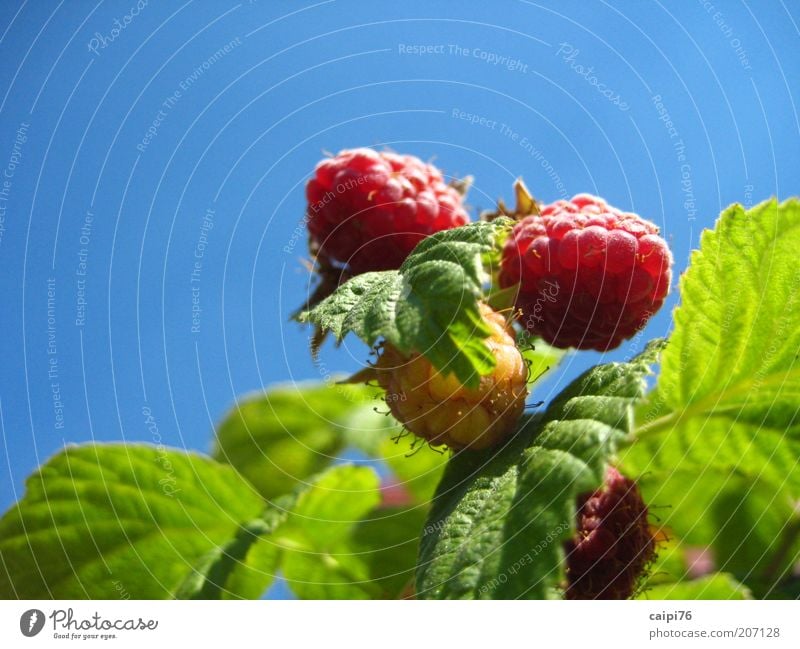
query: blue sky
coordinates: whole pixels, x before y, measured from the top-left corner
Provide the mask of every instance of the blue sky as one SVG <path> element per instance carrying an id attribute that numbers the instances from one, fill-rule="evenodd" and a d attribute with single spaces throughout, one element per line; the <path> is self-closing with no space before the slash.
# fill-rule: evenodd
<path id="1" fill-rule="evenodd" d="M 0 288 L 3 298 L 2 336 L 0 509 L 18 499 L 25 475 L 65 443 L 92 440 L 153 441 L 141 411 L 150 408 L 165 444 L 208 451 L 213 424 L 239 395 L 274 382 L 321 378 L 321 367 L 349 372 L 367 359 L 367 349 L 356 341 L 323 352 L 322 365 L 314 366 L 307 352 L 308 333 L 287 319 L 306 294 L 309 276 L 303 268 L 304 238 L 296 233 L 304 212 L 303 184 L 322 152 L 363 145 L 390 148 L 434 160 L 451 176 L 474 175 L 470 201 L 474 214 L 506 195 L 519 175 L 543 201 L 588 191 L 659 223 L 682 270 L 701 233 L 730 202 L 752 203 L 796 193 L 800 159 L 798 6 L 780 2 L 479 2 L 257 2 L 5 1 L 0 8 L 0 167 Z M 646 339 L 668 333 L 674 296 L 641 336 L 605 357 L 618 360 L 641 348 Z M 538 400 L 601 356 L 586 352 L 573 357 L 533 397 Z"/>

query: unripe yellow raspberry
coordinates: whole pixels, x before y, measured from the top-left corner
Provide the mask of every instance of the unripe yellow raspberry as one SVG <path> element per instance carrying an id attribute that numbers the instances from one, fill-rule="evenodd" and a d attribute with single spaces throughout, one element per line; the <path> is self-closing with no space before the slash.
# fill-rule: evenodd
<path id="1" fill-rule="evenodd" d="M 403 355 L 393 346 L 385 344 L 375 368 L 379 384 L 386 390 L 386 402 L 395 418 L 409 430 L 434 445 L 445 445 L 454 449 L 468 448 L 474 450 L 485 449 L 502 441 L 510 434 L 523 411 L 527 393 L 527 366 L 515 343 L 513 332 L 502 315 L 481 303 L 481 315 L 492 331 L 485 342 L 496 358 L 496 365 L 491 374 L 482 377 L 478 388 L 470 389 L 463 386 L 453 374 L 442 375 L 422 354 Z"/>

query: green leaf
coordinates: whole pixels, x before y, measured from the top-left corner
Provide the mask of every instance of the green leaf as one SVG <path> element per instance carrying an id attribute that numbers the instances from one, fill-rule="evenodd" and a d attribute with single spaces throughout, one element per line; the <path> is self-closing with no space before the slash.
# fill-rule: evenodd
<path id="1" fill-rule="evenodd" d="M 412 450 L 410 443 L 402 439 L 396 442 L 390 438 L 385 438 L 382 443 L 380 449 L 380 456 L 392 471 L 399 485 L 413 496 L 414 502 L 425 505 L 431 501 L 444 473 L 448 458 L 448 454 L 432 449 L 429 445 L 417 443 Z"/>
<path id="2" fill-rule="evenodd" d="M 800 366 L 797 359 L 800 339 L 800 266 L 797 262 L 797 247 L 800 243 L 800 200 L 792 199 L 780 205 L 773 199 L 746 211 L 737 203 L 722 213 L 714 229 L 702 233 L 700 250 L 693 252 L 689 269 L 681 280 L 681 306 L 675 311 L 675 330 L 663 355 L 662 368 L 654 401 L 663 401 L 665 410 L 648 426 L 656 429 L 694 417 L 734 420 L 761 428 L 800 426 L 797 417 L 800 407 Z M 670 417 L 669 423 L 660 419 Z"/>
<path id="3" fill-rule="evenodd" d="M 282 548 L 282 569 L 293 591 L 303 599 L 336 599 L 395 598 L 408 590 L 413 581 L 418 545 L 418 533 L 424 521 L 426 508 L 419 506 L 387 506 L 380 504 L 381 490 L 376 474 L 370 468 L 339 465 L 330 469 L 314 479 L 311 486 L 301 493 L 286 522 L 282 524 L 274 541 Z"/>
<path id="4" fill-rule="evenodd" d="M 355 530 L 365 516 L 378 506 L 380 500 L 379 481 L 374 471 L 368 467 L 338 466 L 330 469 L 314 480 L 311 487 L 300 495 L 286 522 L 282 527 L 278 542 L 285 550 L 282 566 L 283 572 L 293 591 L 300 597 L 306 599 L 362 599 L 380 596 L 381 590 L 373 581 L 363 556 L 352 549 L 352 538 Z"/>
<path id="5" fill-rule="evenodd" d="M 115 599 L 121 591 L 133 598 L 169 598 L 207 553 L 228 545 L 244 523 L 260 516 L 264 501 L 234 470 L 202 456 L 143 445 L 93 444 L 66 448 L 27 479 L 25 496 L 0 519 L 0 598 Z"/>
<path id="6" fill-rule="evenodd" d="M 413 507 L 379 507 L 368 514 L 355 528 L 349 547 L 366 565 L 371 582 L 380 589 L 378 596 L 382 598 L 396 598 L 400 596 L 409 595 L 414 582 L 414 577 L 419 546 L 419 533 L 425 522 L 427 508 L 415 506 Z"/>
<path id="7" fill-rule="evenodd" d="M 444 471 L 449 455 L 441 451 L 435 450 L 404 430 L 391 415 L 382 415 L 377 422 L 375 413 L 370 407 L 369 411 L 363 410 L 354 412 L 350 420 L 354 429 L 353 434 L 347 434 L 348 443 L 373 458 L 382 462 L 391 470 L 397 487 L 407 492 L 415 504 L 426 504 L 430 502 Z M 373 426 L 371 430 L 367 428 L 374 423 L 383 426 L 380 428 Z"/>
<path id="8" fill-rule="evenodd" d="M 552 402 L 543 415 L 523 418 L 516 435 L 503 447 L 482 452 L 460 452 L 449 463 L 422 535 L 417 580 L 418 596 L 426 598 L 557 598 L 564 579 L 563 542 L 574 534 L 577 496 L 600 487 L 607 462 L 620 440 L 631 431 L 632 404 L 645 393 L 645 379 L 659 345 L 651 345 L 640 357 L 627 364 L 612 363 L 593 368 L 574 381 Z"/>
<path id="9" fill-rule="evenodd" d="M 661 360 L 661 373 L 652 396 L 637 410 L 637 440 L 622 460 L 627 470 L 639 476 L 647 498 L 667 506 L 665 524 L 693 543 L 713 546 L 719 568 L 754 577 L 765 572 L 778 579 L 790 570 L 800 551 L 800 535 L 786 539 L 798 521 L 794 505 L 800 498 L 800 393 L 800 266 L 797 262 L 800 245 L 800 199 L 791 199 L 780 205 L 773 199 L 746 211 L 738 204 L 723 212 L 714 230 L 702 233 L 700 250 L 692 254 L 690 267 L 681 280 L 681 305 L 675 312 L 675 329 Z"/>
<path id="10" fill-rule="evenodd" d="M 494 366 L 495 359 L 484 342 L 490 331 L 480 316 L 478 305 L 489 277 L 483 267 L 497 259 L 501 237 L 510 229 L 510 220 L 502 218 L 489 223 L 481 222 L 437 233 L 423 240 L 407 258 L 399 270 L 367 273 L 353 277 L 312 310 L 300 314 L 299 319 L 333 332 L 339 341 L 351 331 L 371 346 L 382 338 L 404 353 L 421 352 L 441 371 L 455 374 L 463 384 L 476 388 L 482 375 L 488 374 Z"/>
<path id="11" fill-rule="evenodd" d="M 741 600 L 752 599 L 752 595 L 747 587 L 737 581 L 732 575 L 725 573 L 715 573 L 695 580 L 660 584 L 648 588 L 638 595 L 636 599 L 657 600 Z"/>
<path id="12" fill-rule="evenodd" d="M 342 450 L 348 437 L 385 429 L 386 419 L 372 410 L 378 403 L 376 389 L 365 386 L 312 382 L 290 385 L 280 385 L 241 401 L 219 425 L 213 456 L 220 461 L 230 463 L 268 499 L 291 491 L 296 485 L 329 465 Z"/>
<path id="13" fill-rule="evenodd" d="M 734 474 L 720 474 L 711 467 L 692 470 L 684 467 L 669 473 L 645 473 L 637 479 L 645 500 L 660 516 L 662 525 L 678 534 L 686 544 L 711 547 L 717 569 L 734 573 L 742 581 L 752 587 L 754 581 L 761 581 L 768 577 L 770 583 L 776 583 L 788 569 L 800 559 L 800 545 L 797 532 L 798 517 L 792 502 L 786 500 L 763 483 L 753 482 L 748 478 Z"/>
<path id="14" fill-rule="evenodd" d="M 800 576 L 793 576 L 781 582 L 777 583 L 757 583 L 752 588 L 755 598 L 760 599 L 795 600 L 800 600 Z"/>
<path id="15" fill-rule="evenodd" d="M 381 336 L 391 339 L 401 338 L 395 323 L 395 308 L 403 290 L 403 281 L 398 271 L 383 271 L 363 273 L 352 278 L 339 287 L 335 292 L 320 303 L 310 311 L 301 313 L 297 318 L 302 322 L 308 321 L 318 326 L 321 330 L 333 332 L 337 340 L 341 341 L 347 333 L 352 332 L 370 345 Z"/>
<path id="16" fill-rule="evenodd" d="M 386 507 L 378 504 L 381 492 L 374 472 L 368 468 L 339 465 L 311 479 L 309 485 L 297 488 L 299 493 L 280 497 L 277 502 L 268 506 L 263 516 L 242 526 L 234 539 L 204 555 L 176 594 L 180 598 L 206 599 L 224 597 L 256 598 L 260 596 L 280 566 L 297 596 L 305 598 L 371 598 L 396 597 L 409 587 L 414 573 L 418 543 L 418 531 L 422 527 L 427 509 L 423 507 Z"/>
<path id="17" fill-rule="evenodd" d="M 644 589 L 665 583 L 673 583 L 685 580 L 688 574 L 688 568 L 685 556 L 685 549 L 675 537 L 663 538 L 663 534 L 656 534 L 656 554 L 653 560 L 647 567 L 647 575 Z"/>
<path id="18" fill-rule="evenodd" d="M 255 538 L 247 551 L 245 560 L 235 563 L 232 570 L 228 573 L 224 588 L 220 593 L 222 599 L 260 599 L 274 580 L 279 570 L 282 557 L 280 547 L 271 540 L 269 532 L 264 531 Z"/>
<path id="19" fill-rule="evenodd" d="M 175 599 L 255 599 L 260 597 L 272 581 L 278 569 L 280 554 L 277 544 L 258 542 L 275 532 L 288 516 L 287 509 L 293 505 L 296 498 L 292 495 L 282 496 L 274 505 L 269 505 L 261 517 L 240 526 L 235 536 L 226 544 L 216 547 L 204 555 L 179 587 L 175 594 Z"/>
<path id="20" fill-rule="evenodd" d="M 345 421 L 346 430 L 344 434 L 346 446 L 359 450 L 371 458 L 378 460 L 384 459 L 382 449 L 385 443 L 393 443 L 392 440 L 403 434 L 403 428 L 392 416 L 382 397 L 382 390 L 376 389 L 376 394 L 381 394 L 374 402 L 370 402 L 352 411 Z"/>
<path id="21" fill-rule="evenodd" d="M 515 436 L 504 447 L 478 452 L 462 452 L 455 455 L 449 463 L 435 497 L 433 507 L 422 533 L 416 581 L 417 595 L 421 599 L 490 598 L 493 581 L 508 570 L 501 559 L 502 546 L 506 542 L 505 521 L 515 497 L 520 455 L 529 442 L 539 422 L 539 417 L 525 417 L 521 421 Z"/>

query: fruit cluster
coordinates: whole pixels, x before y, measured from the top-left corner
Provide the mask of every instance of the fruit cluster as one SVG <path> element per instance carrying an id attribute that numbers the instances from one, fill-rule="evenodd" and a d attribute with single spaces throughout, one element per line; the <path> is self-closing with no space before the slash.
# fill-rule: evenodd
<path id="1" fill-rule="evenodd" d="M 480 316 L 489 334 L 483 341 L 495 360 L 494 369 L 469 388 L 445 368 L 434 367 L 421 349 L 403 353 L 387 341 L 378 344 L 378 362 L 351 378 L 357 381 L 375 380 L 385 392 L 385 401 L 393 415 L 406 429 L 432 445 L 448 447 L 455 451 L 485 449 L 502 443 L 516 430 L 528 393 L 529 371 L 516 341 L 515 327 L 560 348 L 611 350 L 636 333 L 661 306 L 670 288 L 672 256 L 656 225 L 632 213 L 619 210 L 597 196 L 582 194 L 547 205 L 537 204 L 520 179 L 515 185 L 517 206 L 509 211 L 500 200 L 497 211 L 482 218 L 510 217 L 515 222 L 503 244 L 494 286 L 509 306 L 506 316 L 479 301 Z M 442 172 L 414 157 L 363 149 L 347 150 L 319 163 L 307 185 L 309 246 L 321 279 L 311 305 L 356 274 L 398 268 L 421 240 L 439 231 L 466 225 L 469 219 L 462 200 L 467 183 L 446 184 Z M 565 594 L 568 599 L 630 598 L 654 553 L 655 544 L 648 523 L 648 511 L 635 484 L 610 467 L 600 490 L 578 498 L 575 536 L 564 545 L 567 566 Z"/>
<path id="2" fill-rule="evenodd" d="M 636 333 L 662 304 L 670 286 L 672 257 L 656 226 L 633 213 L 620 211 L 600 198 L 585 193 L 544 206 L 537 204 L 520 180 L 515 184 L 517 207 L 510 212 L 501 201 L 495 214 L 517 220 L 503 247 L 497 286 L 514 294 L 514 304 L 508 316 L 517 315 L 517 326 L 559 348 L 611 350 Z M 413 156 L 360 148 L 343 151 L 318 163 L 306 189 L 310 251 L 322 278 L 311 304 L 335 289 L 338 284 L 359 273 L 397 269 L 423 238 L 440 231 L 465 225 L 470 221 L 461 198 L 467 183 L 446 184 L 441 170 Z M 498 362 L 492 374 L 482 378 L 479 389 L 467 389 L 452 375 L 441 375 L 420 352 L 405 356 L 386 342 L 373 375 L 387 392 L 386 401 L 395 417 L 409 430 L 434 445 L 478 449 L 502 442 L 513 430 L 527 394 L 525 366 L 507 319 L 481 304 L 481 315 L 493 333 L 485 342 Z"/>

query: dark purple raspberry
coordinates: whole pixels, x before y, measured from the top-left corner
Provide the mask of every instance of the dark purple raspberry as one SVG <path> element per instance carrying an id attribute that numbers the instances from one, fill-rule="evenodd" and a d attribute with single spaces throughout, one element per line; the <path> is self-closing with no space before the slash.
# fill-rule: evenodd
<path id="1" fill-rule="evenodd" d="M 439 231 L 465 225 L 470 220 L 462 204 L 462 196 L 456 188 L 446 184 L 440 170 L 414 156 L 375 151 L 366 147 L 344 151 L 319 163 L 306 188 L 308 203 L 307 216 L 312 254 L 320 260 L 321 265 L 345 267 L 350 275 L 371 271 L 396 269 L 423 238 Z"/>
<path id="2" fill-rule="evenodd" d="M 648 523 L 648 511 L 635 482 L 624 477 L 614 467 L 608 467 L 602 488 L 593 493 L 584 495 L 578 498 L 577 529 L 575 537 L 566 544 L 568 586 L 566 592 L 567 599 L 626 599 L 633 594 L 641 576 L 655 555 L 655 541 Z"/>
<path id="3" fill-rule="evenodd" d="M 569 201 L 560 200 L 541 208 L 540 213 L 517 214 L 521 219 L 515 226 L 504 247 L 499 281 L 502 288 L 518 285 L 516 305 L 521 311 L 521 322 L 529 332 L 560 348 L 571 347 L 604 351 L 618 347 L 624 340 L 634 335 L 661 306 L 669 290 L 672 258 L 666 243 L 658 234 L 658 227 L 635 214 L 623 212 L 607 204 L 602 198 L 580 193 Z M 527 205 L 536 207 L 529 195 Z M 517 192 L 524 191 L 524 186 L 518 185 Z"/>

